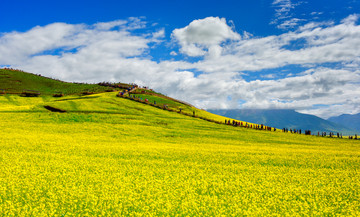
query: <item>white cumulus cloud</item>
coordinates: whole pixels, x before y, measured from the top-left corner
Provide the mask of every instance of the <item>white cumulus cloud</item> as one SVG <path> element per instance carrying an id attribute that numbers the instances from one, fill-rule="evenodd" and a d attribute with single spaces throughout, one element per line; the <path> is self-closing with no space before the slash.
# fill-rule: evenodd
<path id="1" fill-rule="evenodd" d="M 180 51 L 185 54 L 191 56 L 201 56 L 206 54 L 206 49 L 219 45 L 223 42 L 230 40 L 240 40 L 241 36 L 232 29 L 227 23 L 225 18 L 213 17 L 206 17 L 208 18 L 193 21 L 187 26 L 183 28 L 179 29 L 175 29 L 172 34 L 172 37 L 177 40 L 181 47 Z"/>

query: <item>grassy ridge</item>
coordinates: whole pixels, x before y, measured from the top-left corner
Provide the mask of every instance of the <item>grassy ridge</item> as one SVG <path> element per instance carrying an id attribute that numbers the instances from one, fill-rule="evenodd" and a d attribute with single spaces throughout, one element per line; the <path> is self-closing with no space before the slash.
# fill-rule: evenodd
<path id="1" fill-rule="evenodd" d="M 253 130 L 222 125 L 164 110 L 123 98 L 116 97 L 114 93 L 104 93 L 95 95 L 79 97 L 70 96 L 59 99 L 49 97 L 27 98 L 16 96 L 0 96 L 0 127 L 1 131 L 0 146 L 0 211 L 3 215 L 44 216 L 53 215 L 78 216 L 151 215 L 218 215 L 235 216 L 252 215 L 279 215 L 335 215 L 356 216 L 360 215 L 360 171 L 360 145 L 358 140 L 336 139 Z M 50 105 L 69 111 L 66 113 L 55 113 L 44 109 L 43 105 Z"/>
<path id="2" fill-rule="evenodd" d="M 128 98 L 143 101 L 148 100 L 148 104 L 158 106 L 162 108 L 165 106 L 173 111 L 177 112 L 191 116 L 194 116 L 207 119 L 216 122 L 224 123 L 225 119 L 229 120 L 233 120 L 235 119 L 225 118 L 224 117 L 219 115 L 213 114 L 204 110 L 199 109 L 188 104 L 180 103 L 182 102 L 172 100 L 164 96 L 159 95 L 139 94 L 133 94 L 132 92 Z"/>
<path id="3" fill-rule="evenodd" d="M 99 92 L 103 92 L 110 88 L 106 87 L 100 86 L 96 84 L 83 84 L 69 83 L 60 81 L 29 73 L 21 72 L 23 71 L 14 70 L 0 69 L 0 90 L 3 90 L 7 93 L 13 93 L 17 94 L 21 93 L 25 90 L 35 90 L 41 92 L 42 95 L 51 95 L 55 93 L 60 92 L 67 95 L 70 94 L 79 94 L 86 91 L 98 93 Z"/>

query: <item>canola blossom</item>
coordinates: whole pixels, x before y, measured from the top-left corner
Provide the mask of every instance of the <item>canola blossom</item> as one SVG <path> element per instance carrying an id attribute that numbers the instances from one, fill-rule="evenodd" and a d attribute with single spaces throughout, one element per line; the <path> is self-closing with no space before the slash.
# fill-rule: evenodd
<path id="1" fill-rule="evenodd" d="M 71 96 L 59 99 L 49 97 L 27 98 L 10 95 L 0 96 L 0 215 L 5 216 L 154 216 L 162 215 L 169 216 L 295 216 L 360 216 L 360 141 L 353 140 L 300 135 L 240 128 L 213 123 L 174 112 L 167 111 L 126 99 L 116 97 L 114 92 L 83 97 Z M 57 113 L 46 110 L 43 105 L 49 105 L 68 111 L 65 113 Z"/>

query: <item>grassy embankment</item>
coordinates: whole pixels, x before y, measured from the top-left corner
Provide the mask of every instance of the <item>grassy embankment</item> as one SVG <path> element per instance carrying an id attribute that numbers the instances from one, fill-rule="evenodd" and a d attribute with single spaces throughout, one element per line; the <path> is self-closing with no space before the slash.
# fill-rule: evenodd
<path id="1" fill-rule="evenodd" d="M 0 213 L 5 216 L 66 216 L 163 215 L 225 215 L 229 216 L 258 215 L 264 216 L 271 215 L 331 215 L 359 216 L 360 212 L 360 145 L 359 141 L 345 139 L 329 138 L 256 130 L 213 123 L 174 112 L 168 111 L 127 99 L 116 97 L 116 93 L 102 93 L 89 96 L 66 96 L 62 98 L 47 96 L 28 98 L 12 95 L 0 95 L 0 169 Z M 44 104 L 65 110 L 66 113 L 51 112 L 45 109 Z M 214 116 L 203 111 L 203 115 Z"/>

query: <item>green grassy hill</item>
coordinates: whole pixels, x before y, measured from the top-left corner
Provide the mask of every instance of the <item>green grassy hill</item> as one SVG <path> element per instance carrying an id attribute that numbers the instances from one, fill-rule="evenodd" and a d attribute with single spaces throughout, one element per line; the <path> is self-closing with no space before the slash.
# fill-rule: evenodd
<path id="1" fill-rule="evenodd" d="M 19 94 L 26 90 L 32 90 L 39 91 L 43 95 L 51 95 L 59 92 L 66 95 L 71 94 L 80 94 L 87 91 L 96 93 L 105 91 L 109 89 L 108 87 L 100 86 L 96 84 L 88 84 L 70 83 L 52 79 L 38 75 L 24 72 L 18 70 L 0 69 L 0 93 L 2 92 L 15 94 Z"/>
<path id="2" fill-rule="evenodd" d="M 75 100 L 91 98 L 98 98 L 98 96 L 82 97 L 83 93 L 103 93 L 109 91 L 124 91 L 124 88 L 132 86 L 130 84 L 118 83 L 122 88 L 115 88 L 96 84 L 70 83 L 52 79 L 38 75 L 25 72 L 18 70 L 4 69 L 0 69 L 0 94 L 4 95 L 6 101 L 2 100 L 4 104 L 0 110 L 8 108 L 13 103 L 20 106 L 14 107 L 11 109 L 21 109 L 25 107 L 34 109 L 39 108 L 43 108 L 46 102 L 59 102 L 54 106 L 65 106 L 65 110 L 74 109 L 68 106 L 70 104 Z M 146 101 L 161 108 L 165 107 L 169 110 L 180 112 L 185 115 L 195 116 L 217 122 L 224 122 L 224 117 L 207 112 L 196 108 L 186 103 L 171 98 L 147 89 L 138 89 L 129 94 L 126 94 L 126 97 L 137 101 Z M 17 95 L 21 95 L 21 93 L 29 90 L 36 91 L 40 93 L 41 98 L 38 99 L 34 98 L 29 99 L 25 98 L 17 98 L 17 100 L 11 99 Z M 52 99 L 52 96 L 57 93 L 61 93 L 68 97 Z M 109 104 L 106 104 L 105 108 L 109 108 Z M 86 109 L 95 109 L 90 106 Z M 93 100 L 91 104 L 95 104 Z"/>
<path id="3" fill-rule="evenodd" d="M 356 140 L 329 138 L 251 129 L 216 123 L 224 122 L 225 118 L 158 95 L 131 94 L 136 98 L 116 97 L 116 93 L 110 92 L 85 96 L 73 95 L 55 98 L 50 95 L 42 95 L 38 97 L 24 97 L 8 94 L 0 95 L 0 169 L 0 213 L 5 216 L 132 216 L 140 215 L 191 216 L 282 216 L 286 215 L 321 216 L 341 215 L 346 216 L 360 216 L 360 171 L 360 142 Z M 48 111 L 44 106 L 61 109 L 64 113 Z M 160 108 L 155 106 L 152 101 L 156 101 Z M 143 102 L 145 97 L 151 104 Z M 168 104 L 168 110 L 162 107 Z M 210 122 L 204 119 L 215 120 Z"/>

